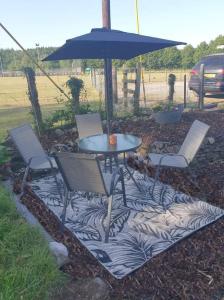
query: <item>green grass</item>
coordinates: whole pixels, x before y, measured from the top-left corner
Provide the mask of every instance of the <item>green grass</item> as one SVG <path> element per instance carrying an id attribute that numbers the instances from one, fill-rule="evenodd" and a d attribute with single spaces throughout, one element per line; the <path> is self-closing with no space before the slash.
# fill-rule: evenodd
<path id="1" fill-rule="evenodd" d="M 25 107 L 30 105 L 27 94 L 28 89 L 27 86 L 27 82 L 25 77 L 0 77 L 0 108 L 7 107 Z M 36 84 L 38 92 L 38 97 L 41 105 L 56 104 L 57 102 L 57 98 L 61 98 L 62 96 L 60 92 L 49 80 L 46 76 L 36 76 Z M 91 85 L 90 75 L 80 75 L 78 77 L 84 80 L 85 87 L 86 91 L 86 95 L 87 99 L 98 100 L 99 96 L 99 92 Z M 69 78 L 69 76 L 62 75 L 60 76 L 50 76 L 68 95 L 69 91 L 66 87 L 66 82 Z M 67 98 L 63 97 L 65 100 Z"/>
<path id="2" fill-rule="evenodd" d="M 8 194 L 2 186 L 0 186 L 0 300 L 14 300 L 21 299 L 26 300 L 45 299 L 49 299 L 50 292 L 59 282 L 64 282 L 64 277 L 57 268 L 54 258 L 50 253 L 47 244 L 37 229 L 28 225 L 18 214 L 15 207 Z"/>
<path id="3" fill-rule="evenodd" d="M 28 107 L 23 107 L 15 108 L 17 107 L 11 108 L 13 107 L 9 108 L 0 108 L 0 143 L 7 135 L 7 131 L 12 128 L 20 125 L 27 122 L 32 123 L 33 123 L 33 118 L 31 114 L 30 113 L 30 108 Z M 62 104 L 54 104 L 50 105 L 43 105 L 41 108 L 43 114 L 43 118 L 45 118 L 51 113 L 55 110 L 60 108 Z"/>

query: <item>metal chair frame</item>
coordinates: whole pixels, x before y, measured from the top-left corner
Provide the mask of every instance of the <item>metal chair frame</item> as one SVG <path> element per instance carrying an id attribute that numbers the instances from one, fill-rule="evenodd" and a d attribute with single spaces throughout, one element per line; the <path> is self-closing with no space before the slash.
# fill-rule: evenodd
<path id="1" fill-rule="evenodd" d="M 105 193 L 101 194 L 107 196 L 108 203 L 108 207 L 106 219 L 105 234 L 105 240 L 104 238 L 105 243 L 108 243 L 109 239 L 109 234 L 111 219 L 112 206 L 113 198 L 113 194 L 118 182 L 120 181 L 121 182 L 122 190 L 122 194 L 123 198 L 124 206 L 127 206 L 124 180 L 123 171 L 121 167 L 116 168 L 113 172 L 112 175 L 111 180 L 110 189 L 108 192 L 105 184 L 105 180 L 101 169 L 99 160 L 96 156 L 90 155 L 88 156 L 96 160 L 98 169 L 99 169 L 99 174 L 102 181 L 104 187 Z M 72 193 L 75 193 L 79 191 L 78 189 L 76 190 L 71 189 L 67 180 L 66 170 L 65 170 L 60 161 L 60 153 L 56 154 L 55 158 L 57 162 L 60 171 L 64 180 L 65 185 L 64 202 L 63 200 L 64 205 L 63 210 L 61 216 L 62 224 L 64 225 L 65 224 L 66 216 L 66 212 L 68 205 L 69 205 Z M 73 154 L 75 159 L 79 159 L 74 156 L 78 154 Z M 96 193 L 98 193 L 97 190 Z M 84 154 L 87 155 L 89 154 Z M 83 158 L 78 158 L 81 159 Z"/>
<path id="2" fill-rule="evenodd" d="M 163 167 L 174 168 L 188 169 L 191 175 L 190 166 L 190 165 L 192 161 L 197 153 L 201 145 L 210 126 L 209 126 L 206 124 L 199 121 L 195 120 L 191 127 L 189 131 L 190 131 L 195 122 L 196 123 L 202 123 L 204 127 L 205 125 L 206 130 L 204 131 L 204 135 L 197 147 L 193 156 L 188 160 L 183 154 L 177 153 L 164 153 L 161 157 L 158 164 L 157 164 L 155 177 L 152 190 L 152 194 L 154 192 L 155 186 L 159 178 L 161 168 Z M 164 158 L 169 157 L 182 157 L 186 163 L 186 167 L 182 167 L 165 165 L 162 164 Z M 149 154 L 147 161 L 147 166 L 151 165 L 150 164 L 150 156 Z M 187 135 L 182 145 L 182 147 L 187 138 Z M 180 148 L 180 150 L 179 153 L 181 150 Z"/>
<path id="3" fill-rule="evenodd" d="M 153 192 L 157 181 L 158 181 L 160 173 L 161 167 L 176 168 L 178 167 L 163 166 L 162 163 L 162 162 L 165 157 L 174 156 L 176 156 L 183 157 L 183 158 L 187 164 L 189 169 L 189 164 L 187 160 L 184 155 L 177 154 L 171 153 L 166 153 L 168 154 L 165 154 L 160 158 L 158 166 L 157 164 L 156 172 L 154 180 L 152 192 Z M 149 166 L 150 159 L 148 157 L 147 165 Z"/>
<path id="4" fill-rule="evenodd" d="M 39 149 L 45 153 L 44 149 L 43 148 L 33 130 L 30 124 L 23 124 L 22 126 L 15 128 L 8 132 L 13 141 L 16 147 L 23 159 L 26 165 L 25 171 L 23 177 L 21 186 L 21 190 L 22 196 L 24 193 L 24 189 L 27 178 L 30 170 L 35 171 L 39 171 L 43 170 L 50 169 L 56 183 L 57 188 L 60 196 L 62 200 L 61 190 L 60 192 L 60 186 L 55 173 L 54 171 L 55 167 L 53 165 L 51 158 L 46 154 L 37 155 L 31 156 L 30 157 L 27 163 L 27 159 L 24 156 L 24 154 L 22 150 L 18 145 L 16 138 L 13 136 L 12 131 L 16 129 L 24 128 L 29 131 L 32 132 L 33 137 L 40 148 Z M 33 160 L 38 158 L 42 158 L 46 159 L 47 162 L 49 162 L 49 167 L 45 168 L 32 168 L 31 165 Z"/>

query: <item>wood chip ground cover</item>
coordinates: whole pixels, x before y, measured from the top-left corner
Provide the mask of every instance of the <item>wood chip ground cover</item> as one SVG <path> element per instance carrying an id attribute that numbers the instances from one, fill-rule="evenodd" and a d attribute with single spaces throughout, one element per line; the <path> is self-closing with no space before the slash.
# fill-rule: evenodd
<path id="1" fill-rule="evenodd" d="M 157 256 L 144 266 L 122 280 L 117 280 L 112 277 L 67 230 L 62 234 L 59 229 L 59 221 L 31 191 L 27 191 L 22 201 L 38 218 L 42 224 L 55 239 L 64 243 L 68 248 L 72 262 L 62 269 L 76 280 L 82 278 L 99 276 L 109 283 L 111 287 L 111 297 L 115 299 L 208 299 L 221 299 L 224 294 L 224 240 L 223 236 L 224 226 L 224 220 L 221 219 L 187 238 L 165 252 Z M 224 207 L 224 194 L 223 190 L 224 168 L 224 160 L 223 155 L 220 151 L 220 159 L 206 158 L 198 161 L 193 167 L 195 176 L 194 180 L 189 180 L 189 176 L 185 172 L 173 170 L 164 170 L 161 174 L 161 180 L 190 195 L 195 196 L 223 209 Z M 114 131 L 122 131 L 140 135 L 149 143 L 160 140 L 170 142 L 174 144 L 181 144 L 192 122 L 197 119 L 207 123 L 211 126 L 208 135 L 215 138 L 215 147 L 224 140 L 224 114 L 220 112 L 196 113 L 185 113 L 180 124 L 160 127 L 151 120 L 139 120 L 135 121 L 129 120 L 119 122 L 119 126 L 115 121 Z M 132 159 L 130 163 L 141 170 L 143 170 L 142 164 Z M 155 169 L 151 168 L 147 171 L 153 175 Z M 198 185 L 195 185 L 195 178 Z"/>

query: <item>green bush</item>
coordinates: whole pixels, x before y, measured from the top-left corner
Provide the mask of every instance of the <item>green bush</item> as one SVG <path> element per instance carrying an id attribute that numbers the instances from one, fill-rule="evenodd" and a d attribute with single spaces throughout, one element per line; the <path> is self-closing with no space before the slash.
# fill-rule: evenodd
<path id="1" fill-rule="evenodd" d="M 152 107 L 153 112 L 160 112 L 164 111 L 165 112 L 169 112 L 177 110 L 177 105 L 176 103 L 172 103 L 168 102 L 170 103 L 160 103 Z"/>
<path id="2" fill-rule="evenodd" d="M 44 123 L 45 129 L 53 128 L 55 126 L 62 126 L 68 124 L 74 124 L 75 122 L 73 115 L 71 103 L 68 101 L 64 103 L 64 109 L 57 110 L 50 115 L 45 121 Z M 80 103 L 79 108 L 77 112 L 77 114 L 84 114 L 96 112 L 100 112 L 101 114 L 102 119 L 106 119 L 106 114 L 102 109 L 102 107 L 101 102 L 84 102 Z"/>

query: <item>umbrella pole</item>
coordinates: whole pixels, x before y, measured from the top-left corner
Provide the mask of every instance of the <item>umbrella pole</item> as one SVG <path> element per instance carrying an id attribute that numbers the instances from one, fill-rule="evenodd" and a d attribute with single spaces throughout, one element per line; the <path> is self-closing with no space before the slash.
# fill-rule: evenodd
<path id="1" fill-rule="evenodd" d="M 107 132 L 108 136 L 110 135 L 111 131 L 111 106 L 112 94 L 112 90 L 110 74 L 110 70 L 111 60 L 109 59 L 104 59 L 104 71 L 105 89 L 105 105 L 106 109 L 107 125 Z"/>
<path id="2" fill-rule="evenodd" d="M 113 117 L 113 101 L 112 80 L 112 60 L 110 59 L 106 59 L 105 57 L 104 62 L 104 68 L 105 88 L 105 101 L 107 117 L 107 130 L 108 136 L 110 135 L 111 131 L 111 120 Z M 110 0 L 102 0 L 102 15 L 103 27 L 108 28 L 106 29 L 111 29 L 110 5 Z"/>

